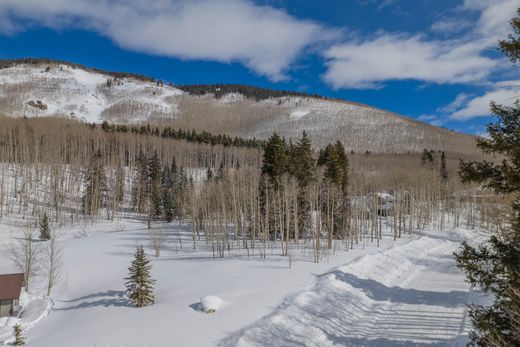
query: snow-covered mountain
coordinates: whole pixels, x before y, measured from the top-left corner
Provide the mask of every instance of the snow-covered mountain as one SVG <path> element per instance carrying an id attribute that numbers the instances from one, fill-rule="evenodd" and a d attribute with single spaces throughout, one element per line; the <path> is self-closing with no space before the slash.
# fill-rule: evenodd
<path id="1" fill-rule="evenodd" d="M 111 75 L 65 63 L 51 63 L 29 64 L 22 63 L 0 69 L 0 114 L 12 117 L 28 117 L 57 116 L 70 117 L 89 122 L 138 123 L 146 122 L 167 124 L 178 128 L 204 130 L 214 133 L 224 133 L 235 136 L 266 138 L 275 131 L 287 137 L 295 138 L 301 135 L 302 130 L 306 130 L 317 147 L 340 139 L 348 150 L 359 152 L 417 152 L 427 148 L 465 154 L 476 153 L 474 137 L 446 130 L 368 106 L 336 100 L 329 100 L 303 96 L 289 96 L 275 97 L 258 101 L 237 93 L 231 93 L 217 99 L 212 93 L 200 96 L 191 95 L 173 87 L 141 79 L 129 77 L 115 79 Z"/>

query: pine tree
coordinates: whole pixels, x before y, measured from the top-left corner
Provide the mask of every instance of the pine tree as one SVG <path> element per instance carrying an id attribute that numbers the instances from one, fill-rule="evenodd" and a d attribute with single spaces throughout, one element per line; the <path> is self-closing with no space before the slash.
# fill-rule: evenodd
<path id="1" fill-rule="evenodd" d="M 146 157 L 141 150 L 136 157 L 135 162 L 136 160 L 134 180 L 132 190 L 132 199 L 133 207 L 136 212 L 141 213 L 145 211 L 145 206 L 149 196 L 147 187 L 148 187 L 147 181 L 148 179 L 148 165 Z"/>
<path id="2" fill-rule="evenodd" d="M 441 161 L 440 172 L 440 176 L 443 181 L 447 181 L 448 179 L 448 175 L 447 171 L 446 164 L 445 152 L 443 151 L 441 155 Z"/>
<path id="3" fill-rule="evenodd" d="M 312 152 L 311 142 L 304 130 L 302 136 L 298 141 L 293 151 L 292 150 L 293 155 L 290 159 L 290 161 L 294 167 L 294 175 L 298 182 L 298 193 L 297 197 L 298 207 L 298 221 L 299 227 L 303 230 L 309 230 L 311 226 L 311 209 L 309 191 L 309 187 L 315 176 L 315 161 Z"/>
<path id="4" fill-rule="evenodd" d="M 167 222 L 171 222 L 173 219 L 173 198 L 171 193 L 173 188 L 173 183 L 172 174 L 168 166 L 163 166 L 161 173 L 161 188 L 160 186 L 162 197 L 162 210 L 164 214 L 164 218 L 165 218 Z"/>
<path id="5" fill-rule="evenodd" d="M 223 159 L 220 163 L 220 165 L 216 175 L 216 179 L 218 180 L 222 180 L 224 178 L 225 172 L 225 167 Z"/>
<path id="6" fill-rule="evenodd" d="M 157 151 L 154 151 L 153 155 L 149 158 L 148 163 L 148 189 L 150 197 L 149 208 L 149 215 L 152 220 L 156 220 L 162 213 L 161 179 L 162 174 L 161 169 L 161 165 L 159 157 Z"/>
<path id="7" fill-rule="evenodd" d="M 337 235 L 343 237 L 349 232 L 350 228 L 350 197 L 349 187 L 350 181 L 350 175 L 349 168 L 350 170 L 349 160 L 344 147 L 340 141 L 337 141 L 335 148 L 338 163 L 340 168 L 341 176 L 341 181 L 340 185 L 341 191 L 341 205 L 339 213 L 336 219 L 336 225 L 342 229 L 342 235 Z"/>
<path id="8" fill-rule="evenodd" d="M 340 186 L 343 179 L 344 174 L 344 170 L 348 170 L 349 165 L 348 160 L 343 144 L 339 141 L 335 145 L 331 144 L 327 145 L 325 149 L 321 150 L 318 159 L 317 164 L 320 166 L 324 166 L 325 168 L 324 176 L 329 182 L 334 184 Z"/>
<path id="9" fill-rule="evenodd" d="M 25 339 L 23 336 L 23 329 L 19 324 L 15 324 L 17 325 L 14 325 L 14 336 L 15 340 L 13 344 L 15 346 L 21 346 L 25 345 Z"/>
<path id="10" fill-rule="evenodd" d="M 167 222 L 172 222 L 174 218 L 175 214 L 175 203 L 174 198 L 172 192 L 172 187 L 170 186 L 166 186 L 163 190 L 163 204 L 164 216 Z"/>
<path id="11" fill-rule="evenodd" d="M 134 258 L 129 269 L 129 277 L 124 279 L 128 281 L 125 283 L 126 289 L 126 293 L 135 307 L 142 307 L 150 305 L 154 303 L 153 286 L 155 282 L 151 277 L 150 273 L 151 267 L 150 262 L 146 256 L 142 246 L 139 246 L 136 251 Z"/>
<path id="12" fill-rule="evenodd" d="M 424 149 L 421 158 L 421 165 L 426 165 L 427 163 L 432 164 L 433 164 L 434 160 L 434 155 L 433 157 L 434 151 L 432 150 Z"/>
<path id="13" fill-rule="evenodd" d="M 271 183 L 277 182 L 280 177 L 287 171 L 288 158 L 287 157 L 287 147 L 284 139 L 282 138 L 275 132 L 269 139 L 264 149 L 262 169 L 262 174 L 266 174 L 270 179 Z"/>
<path id="14" fill-rule="evenodd" d="M 106 184 L 106 178 L 103 161 L 103 157 L 101 151 L 99 150 L 92 155 L 87 169 L 84 174 L 85 186 L 85 192 L 83 196 L 83 210 L 85 215 L 96 215 L 98 211 L 104 204 L 106 200 L 107 185 Z"/>
<path id="15" fill-rule="evenodd" d="M 459 174 L 462 180 L 478 182 L 500 194 L 512 192 L 515 196 L 510 227 L 505 228 L 500 235 L 492 236 L 487 244 L 474 247 L 464 243 L 461 250 L 456 256 L 457 265 L 466 272 L 468 281 L 475 287 L 487 294 L 491 294 L 493 301 L 489 306 L 470 304 L 470 316 L 476 331 L 471 333 L 471 344 L 478 346 L 520 346 L 520 331 L 519 327 L 520 307 L 520 168 L 520 102 L 516 101 L 513 106 L 509 107 L 491 103 L 491 111 L 498 119 L 496 123 L 487 126 L 490 139 L 479 139 L 477 145 L 484 153 L 494 154 L 504 158 L 500 165 L 487 161 L 477 162 L 460 162 Z M 509 41 L 501 41 L 500 48 L 515 63 L 520 55 L 520 48 L 517 37 L 510 36 Z M 520 9 L 517 17 L 511 22 L 516 34 L 520 34 Z"/>
<path id="16" fill-rule="evenodd" d="M 315 174 L 315 161 L 312 152 L 312 148 L 311 141 L 305 131 L 303 131 L 302 136 L 297 142 L 295 150 L 293 151 L 294 155 L 291 159 L 295 168 L 294 171 L 294 175 L 298 181 L 300 188 L 306 188 L 313 181 Z"/>
<path id="17" fill-rule="evenodd" d="M 40 239 L 44 241 L 47 241 L 51 239 L 51 234 L 49 225 L 49 221 L 46 213 L 44 213 L 44 215 L 41 221 L 40 222 Z"/>

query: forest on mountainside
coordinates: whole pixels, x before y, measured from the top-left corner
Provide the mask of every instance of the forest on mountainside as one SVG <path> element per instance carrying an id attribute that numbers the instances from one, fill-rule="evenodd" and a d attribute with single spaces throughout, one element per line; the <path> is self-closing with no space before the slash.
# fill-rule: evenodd
<path id="1" fill-rule="evenodd" d="M 108 124 L 99 126 L 58 118 L 14 119 L 0 117 L 0 218 L 13 213 L 21 214 L 29 225 L 37 226 L 46 214 L 55 225 L 65 225 L 124 216 L 146 220 L 150 226 L 159 221 L 190 220 L 193 230 L 193 239 L 198 240 L 202 236 L 214 245 L 214 256 L 223 257 L 232 246 L 244 249 L 259 247 L 264 257 L 269 247 L 281 243 L 285 255 L 289 255 L 291 244 L 312 245 L 314 261 L 320 261 L 336 247 L 350 248 L 364 239 L 379 243 L 383 226 L 391 222 L 395 238 L 431 226 L 442 228 L 448 224 L 456 226 L 463 221 L 474 227 L 481 225 L 498 228 L 503 207 L 485 193 L 478 193 L 478 186 L 461 184 L 454 172 L 458 159 L 433 150 L 426 150 L 421 154 L 376 155 L 368 152 L 360 154 L 351 153 L 338 141 L 321 149 L 313 147 L 305 131 L 297 142 L 286 140 L 275 133 L 260 147 L 213 144 L 189 137 L 160 136 L 166 129 L 147 127 L 122 130 Z M 214 139 L 224 139 L 218 135 L 212 135 Z"/>

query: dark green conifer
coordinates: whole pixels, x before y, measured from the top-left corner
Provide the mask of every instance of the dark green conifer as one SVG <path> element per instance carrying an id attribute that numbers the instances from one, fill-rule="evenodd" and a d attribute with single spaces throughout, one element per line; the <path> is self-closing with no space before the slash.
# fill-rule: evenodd
<path id="1" fill-rule="evenodd" d="M 125 283 L 126 289 L 126 293 L 134 306 L 139 307 L 147 306 L 153 304 L 155 300 L 153 292 L 153 286 L 156 281 L 152 279 L 150 274 L 151 266 L 149 261 L 146 256 L 142 246 L 139 246 L 136 251 L 134 258 L 129 269 L 129 277 L 124 279 L 128 281 Z"/>
<path id="2" fill-rule="evenodd" d="M 282 138 L 275 132 L 269 139 L 264 149 L 262 171 L 263 174 L 267 175 L 272 183 L 277 182 L 280 177 L 287 171 L 287 167 L 288 161 L 286 144 L 284 139 Z"/>
<path id="3" fill-rule="evenodd" d="M 483 152 L 505 158 L 498 164 L 489 161 L 460 163 L 459 174 L 462 180 L 478 182 L 500 194 L 512 193 L 515 197 L 513 204 L 510 226 L 503 228 L 500 234 L 491 236 L 488 243 L 475 247 L 464 243 L 460 252 L 456 256 L 458 266 L 466 272 L 467 278 L 472 285 L 490 296 L 493 300 L 490 305 L 470 305 L 470 316 L 475 330 L 470 334 L 472 346 L 520 346 L 520 187 L 520 102 L 516 101 L 513 106 L 503 106 L 491 103 L 491 111 L 498 119 L 496 123 L 488 125 L 489 139 L 479 139 L 477 145 Z M 520 55 L 520 47 L 518 39 L 520 32 L 520 9 L 518 15 L 511 23 L 517 36 L 510 36 L 508 41 L 500 41 L 500 47 L 509 58 L 515 63 Z"/>
<path id="4" fill-rule="evenodd" d="M 13 328 L 13 333 L 15 341 L 13 343 L 14 346 L 21 346 L 25 345 L 25 339 L 23 335 L 23 329 L 19 324 L 15 324 Z"/>
<path id="5" fill-rule="evenodd" d="M 161 184 L 161 165 L 159 157 L 157 151 L 154 151 L 153 155 L 148 161 L 148 190 L 150 193 L 150 211 L 149 211 L 151 219 L 154 220 L 162 214 L 162 207 Z"/>
<path id="6" fill-rule="evenodd" d="M 43 217 L 40 222 L 40 239 L 44 241 L 47 241 L 51 239 L 51 233 L 49 225 L 49 221 L 46 212 L 45 212 Z"/>

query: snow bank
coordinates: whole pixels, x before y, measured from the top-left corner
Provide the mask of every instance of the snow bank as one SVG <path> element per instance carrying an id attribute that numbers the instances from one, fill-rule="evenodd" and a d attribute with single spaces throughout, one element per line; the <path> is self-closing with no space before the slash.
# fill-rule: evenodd
<path id="1" fill-rule="evenodd" d="M 24 331 L 28 330 L 39 322 L 48 315 L 54 305 L 48 297 L 36 296 L 23 292 L 20 298 L 20 302 L 22 309 L 17 317 L 4 317 L 0 318 L 0 345 L 6 345 L 13 341 L 12 332 L 13 334 L 13 326 L 17 324 L 21 325 Z"/>
<path id="2" fill-rule="evenodd" d="M 224 303 L 224 301 L 218 297 L 210 295 L 211 296 L 206 296 L 201 298 L 200 300 L 201 306 L 203 311 L 207 313 L 213 313 L 218 311 L 223 307 Z"/>
<path id="3" fill-rule="evenodd" d="M 393 247 L 383 252 L 361 257 L 356 261 L 319 276 L 311 288 L 286 300 L 274 313 L 239 331 L 222 342 L 221 346 L 311 346 L 315 347 L 338 346 L 360 346 L 437 345 L 448 346 L 463 345 L 467 342 L 468 324 L 466 303 L 470 294 L 469 286 L 464 282 L 464 276 L 456 267 L 452 254 L 458 247 L 460 243 L 427 237 L 423 237 L 405 244 Z"/>

